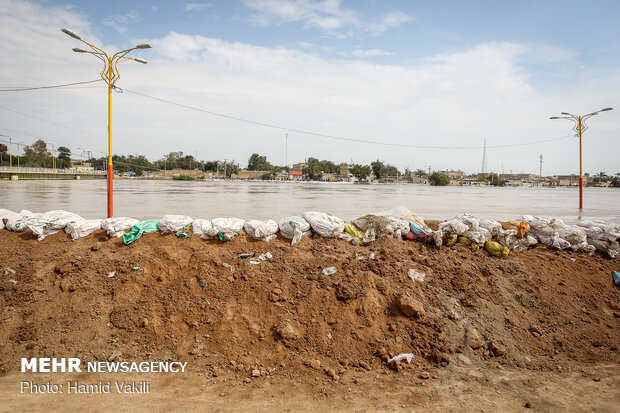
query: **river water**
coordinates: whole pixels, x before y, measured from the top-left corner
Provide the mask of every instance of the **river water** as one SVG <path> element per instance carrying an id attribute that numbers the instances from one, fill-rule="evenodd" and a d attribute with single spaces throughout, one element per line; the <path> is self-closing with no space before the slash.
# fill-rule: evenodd
<path id="1" fill-rule="evenodd" d="M 602 219 L 620 224 L 620 190 L 612 188 L 584 188 L 584 209 L 580 216 L 578 208 L 578 188 L 552 188 L 434 187 L 423 185 L 399 184 L 358 185 L 342 183 L 258 182 L 230 181 L 171 181 L 126 179 L 114 181 L 114 215 L 138 218 L 159 218 L 166 214 L 180 214 L 198 218 L 232 217 L 261 219 L 278 218 L 311 210 L 328 212 L 347 220 L 369 213 L 404 205 L 415 213 L 427 219 L 446 219 L 465 212 L 481 217 L 497 219 L 514 219 L 524 214 L 560 218 L 571 224 L 581 219 Z M 58 209 L 74 212 L 86 218 L 104 218 L 106 214 L 106 180 L 64 181 L 43 180 L 39 181 L 0 181 L 0 207 L 16 211 L 26 209 L 36 212 Z"/>

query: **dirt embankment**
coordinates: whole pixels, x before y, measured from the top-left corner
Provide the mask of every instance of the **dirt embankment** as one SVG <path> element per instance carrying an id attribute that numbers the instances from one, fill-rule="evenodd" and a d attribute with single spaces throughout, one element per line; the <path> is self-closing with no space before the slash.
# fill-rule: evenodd
<path id="1" fill-rule="evenodd" d="M 613 285 L 611 272 L 618 269 L 620 261 L 568 251 L 530 250 L 500 259 L 478 254 L 458 245 L 452 249 L 382 238 L 367 246 L 354 246 L 335 239 L 306 238 L 295 248 L 281 237 L 268 243 L 241 236 L 229 243 L 179 238 L 173 235 L 149 234 L 128 246 L 100 231 L 74 242 L 61 232 L 38 243 L 31 235 L 0 231 L 0 371 L 6 375 L 18 370 L 20 357 L 79 357 L 84 360 L 187 360 L 190 371 L 213 377 L 232 375 L 248 382 L 253 372 L 276 379 L 347 381 L 355 374 L 406 373 L 423 380 L 454 365 L 487 365 L 555 372 L 590 364 L 617 364 L 620 360 L 620 288 Z M 411 365 L 401 362 L 388 366 L 386 359 L 401 353 L 414 353 Z M 413 282 L 407 275 L 409 268 L 426 275 L 423 281 Z M 334 266 L 338 271 L 332 275 L 322 275 L 323 268 Z M 268 251 L 273 257 L 261 261 L 256 257 Z M 253 258 L 238 258 L 241 253 L 257 253 Z"/>

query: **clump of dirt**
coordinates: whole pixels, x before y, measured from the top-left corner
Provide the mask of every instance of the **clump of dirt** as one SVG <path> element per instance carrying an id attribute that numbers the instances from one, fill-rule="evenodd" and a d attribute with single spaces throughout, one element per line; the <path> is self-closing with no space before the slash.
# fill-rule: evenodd
<path id="1" fill-rule="evenodd" d="M 83 360 L 188 360 L 189 369 L 215 375 L 231 370 L 245 374 L 281 374 L 296 377 L 319 375 L 334 378 L 350 370 L 400 370 L 447 366 L 456 359 L 472 363 L 491 359 L 502 365 L 549 371 L 567 362 L 620 362 L 620 289 L 614 286 L 611 274 L 620 261 L 568 251 L 532 250 L 497 259 L 458 245 L 451 249 L 383 237 L 367 246 L 355 246 L 336 239 L 305 238 L 295 247 L 281 237 L 270 242 L 255 241 L 243 235 L 230 242 L 183 239 L 170 234 L 150 233 L 129 246 L 101 231 L 74 242 L 61 232 L 38 242 L 29 235 L 0 230 L 0 313 L 3 321 L 0 330 L 0 372 L 17 371 L 21 357 L 79 357 Z M 413 353 L 412 363 L 387 361 L 400 353 Z M 407 275 L 410 268 L 425 274 L 424 281 L 413 282 Z M 322 275 L 323 268 L 335 266 L 336 274 Z M 269 251 L 273 256 L 262 261 L 255 257 Z M 255 253 L 254 257 L 240 258 L 243 253 Z M 6 267 L 16 273 L 1 273 Z"/>

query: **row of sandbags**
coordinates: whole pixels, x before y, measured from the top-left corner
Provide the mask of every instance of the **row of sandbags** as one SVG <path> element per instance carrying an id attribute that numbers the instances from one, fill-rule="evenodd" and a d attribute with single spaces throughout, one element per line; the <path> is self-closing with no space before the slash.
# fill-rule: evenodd
<path id="1" fill-rule="evenodd" d="M 123 236 L 125 243 L 133 242 L 146 232 L 159 231 L 189 237 L 190 228 L 196 236 L 205 239 L 231 240 L 243 230 L 250 236 L 259 240 L 269 241 L 279 233 L 296 245 L 306 235 L 316 234 L 326 238 L 339 238 L 360 245 L 371 242 L 383 236 L 391 236 L 397 239 L 417 240 L 442 245 L 453 246 L 456 242 L 476 248 L 483 247 L 493 255 L 504 256 L 510 251 L 521 251 L 537 245 L 542 245 L 556 249 L 568 249 L 592 253 L 596 250 L 606 253 L 613 258 L 619 255 L 620 225 L 601 221 L 582 221 L 575 225 L 568 225 L 559 219 L 544 219 L 525 214 L 516 221 L 498 221 L 462 214 L 439 224 L 438 230 L 432 230 L 423 219 L 404 207 L 398 208 L 362 216 L 348 223 L 331 214 L 313 211 L 277 220 L 246 220 L 235 218 L 196 219 L 179 215 L 167 215 L 158 220 L 140 221 L 127 217 L 87 220 L 74 213 L 58 210 L 38 214 L 24 209 L 18 213 L 0 208 L 0 230 L 6 226 L 10 231 L 30 231 L 41 240 L 47 236 L 63 230 L 76 239 L 87 235 L 98 229 L 104 229 L 109 236 Z"/>
<path id="2" fill-rule="evenodd" d="M 441 223 L 437 232 L 441 232 L 442 242 L 447 240 L 446 234 L 461 237 L 465 237 L 472 243 L 483 245 L 490 240 L 494 240 L 503 246 L 509 251 L 522 251 L 534 246 L 540 245 L 559 250 L 569 249 L 593 254 L 597 250 L 607 254 L 612 258 L 616 258 L 620 253 L 620 249 L 618 241 L 620 237 L 620 225 L 598 220 L 590 221 L 582 221 L 574 225 L 569 225 L 558 219 L 545 219 L 525 214 L 515 221 L 497 221 L 486 219 L 480 219 L 468 214 L 462 214 L 452 219 Z M 454 243 L 454 236 L 450 242 Z"/>

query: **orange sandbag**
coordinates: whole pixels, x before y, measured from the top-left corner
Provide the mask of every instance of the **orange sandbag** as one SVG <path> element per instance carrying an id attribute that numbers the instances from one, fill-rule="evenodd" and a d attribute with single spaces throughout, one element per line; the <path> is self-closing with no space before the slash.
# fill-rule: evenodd
<path id="1" fill-rule="evenodd" d="M 501 223 L 503 230 L 513 229 L 517 230 L 517 237 L 523 237 L 530 230 L 530 226 L 527 222 L 507 220 L 499 221 Z"/>

